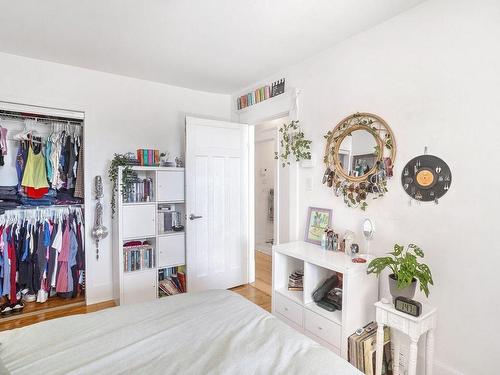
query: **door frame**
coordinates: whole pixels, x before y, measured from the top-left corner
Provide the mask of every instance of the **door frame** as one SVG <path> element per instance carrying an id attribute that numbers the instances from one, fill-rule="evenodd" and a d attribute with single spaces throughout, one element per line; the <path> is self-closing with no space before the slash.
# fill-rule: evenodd
<path id="1" fill-rule="evenodd" d="M 255 283 L 255 195 L 255 128 L 265 122 L 266 122 L 289 116 L 290 111 L 284 111 L 253 121 L 249 125 L 249 155 L 248 198 L 248 211 L 249 215 L 248 232 L 248 269 L 247 273 L 248 277 L 248 283 Z M 280 161 L 276 160 L 276 164 L 274 180 L 274 214 L 275 212 L 274 223 L 275 232 L 274 234 L 276 243 L 280 243 L 279 236 L 279 215 L 280 209 L 279 205 L 280 183 L 279 175 Z M 276 128 L 276 141 L 277 150 L 279 150 L 279 145 L 278 128 Z"/>

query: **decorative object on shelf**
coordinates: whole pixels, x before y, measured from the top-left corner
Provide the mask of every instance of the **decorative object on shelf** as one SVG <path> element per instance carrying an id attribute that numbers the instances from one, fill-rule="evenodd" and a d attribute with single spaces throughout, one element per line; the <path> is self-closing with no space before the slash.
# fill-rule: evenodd
<path id="1" fill-rule="evenodd" d="M 304 241 L 316 244 L 321 245 L 321 240 L 325 230 L 331 226 L 332 216 L 332 210 L 314 207 L 309 207 L 308 211 L 308 215 L 306 225 L 305 237 Z"/>
<path id="2" fill-rule="evenodd" d="M 282 167 L 291 164 L 289 159 L 290 155 L 294 156 L 296 161 L 299 162 L 302 160 L 311 160 L 310 146 L 312 141 L 304 138 L 304 134 L 299 125 L 299 120 L 295 121 L 291 121 L 290 124 L 285 124 L 279 129 L 280 143 L 280 152 L 275 152 L 275 159 L 282 159 Z"/>
<path id="3" fill-rule="evenodd" d="M 351 246 L 353 243 L 355 239 L 355 233 L 349 230 L 345 230 L 347 231 L 345 232 L 341 243 L 341 250 L 345 252 L 345 253 L 349 255 L 350 253 Z"/>
<path id="4" fill-rule="evenodd" d="M 160 153 L 160 166 L 164 167 L 168 167 L 169 165 L 168 166 L 170 155 L 171 154 L 167 151 L 165 152 Z"/>
<path id="5" fill-rule="evenodd" d="M 95 220 L 94 227 L 92 230 L 92 236 L 96 244 L 96 259 L 99 260 L 99 242 L 103 239 L 107 237 L 108 233 L 108 229 L 103 225 L 102 221 L 103 211 L 103 207 L 101 203 L 101 199 L 103 196 L 103 188 L 102 179 L 100 175 L 95 176 L 94 182 L 95 196 L 96 201 L 97 199 L 95 210 Z"/>
<path id="6" fill-rule="evenodd" d="M 338 234 L 337 234 L 330 228 L 326 228 L 322 236 L 321 241 L 321 245 L 324 250 L 334 251 L 338 251 L 339 243 L 338 238 Z"/>
<path id="7" fill-rule="evenodd" d="M 159 150 L 151 149 L 138 149 L 137 152 L 137 158 L 139 161 L 141 166 L 159 166 L 160 164 L 160 155 Z"/>
<path id="8" fill-rule="evenodd" d="M 259 88 L 253 91 L 241 96 L 237 98 L 237 109 L 239 110 L 261 102 L 281 94 L 285 92 L 285 80 L 284 78 L 275 82 L 270 85 L 266 85 Z"/>
<path id="9" fill-rule="evenodd" d="M 184 166 L 184 162 L 182 157 L 176 157 L 175 160 L 175 167 L 179 168 L 183 168 Z"/>
<path id="10" fill-rule="evenodd" d="M 388 254 L 391 256 L 379 257 L 371 261 L 368 267 L 367 274 L 375 273 L 378 277 L 385 268 L 389 268 L 392 272 L 389 276 L 389 285 L 391 294 L 394 298 L 401 296 L 408 298 L 413 298 L 415 293 L 417 280 L 419 281 L 420 289 L 428 298 L 429 292 L 429 284 L 433 286 L 433 278 L 429 267 L 425 264 L 419 262 L 418 258 L 424 258 L 424 253 L 421 248 L 414 244 L 409 244 L 407 248 L 401 245 L 395 244 L 393 251 Z"/>
<path id="11" fill-rule="evenodd" d="M 405 166 L 402 172 L 401 181 L 403 188 L 408 195 L 415 200 L 427 202 L 432 201 L 437 205 L 439 199 L 448 192 L 451 185 L 452 177 L 451 170 L 445 161 L 433 155 L 427 155 L 427 146 L 423 155 L 418 156 L 409 161 Z"/>
<path id="12" fill-rule="evenodd" d="M 366 263 L 366 259 L 359 257 L 358 255 L 360 251 L 359 245 L 355 243 L 353 243 L 350 247 L 351 259 L 353 263 Z"/>
<path id="13" fill-rule="evenodd" d="M 176 232 L 179 232 L 184 230 L 184 226 L 182 224 L 181 216 L 181 212 L 177 211 L 172 211 L 172 230 Z"/>
<path id="14" fill-rule="evenodd" d="M 123 198 L 127 198 L 132 191 L 135 178 L 135 174 L 131 167 L 129 163 L 129 158 L 124 155 L 115 153 L 110 165 L 108 172 L 108 176 L 112 184 L 112 195 L 111 202 L 112 216 L 113 218 L 116 211 L 116 195 L 118 191 L 118 171 L 119 167 L 124 167 L 122 173 L 122 178 L 120 192 Z"/>
<path id="15" fill-rule="evenodd" d="M 396 155 L 396 145 L 394 136 L 390 127 L 383 119 L 376 115 L 369 113 L 356 113 L 345 118 L 338 123 L 336 127 L 325 135 L 326 143 L 324 161 L 326 167 L 323 178 L 323 183 L 332 188 L 337 196 L 342 196 L 345 203 L 350 207 L 359 207 L 364 211 L 367 206 L 367 199 L 370 194 L 375 198 L 383 196 L 387 191 L 387 179 L 393 176 L 393 167 Z"/>
<path id="16" fill-rule="evenodd" d="M 285 78 L 283 78 L 271 84 L 271 92 L 270 96 L 273 97 L 284 93 L 285 91 Z"/>
<path id="17" fill-rule="evenodd" d="M 420 316 L 422 311 L 422 305 L 420 302 L 401 296 L 399 296 L 395 298 L 395 309 L 397 310 L 413 316 L 416 317 Z"/>

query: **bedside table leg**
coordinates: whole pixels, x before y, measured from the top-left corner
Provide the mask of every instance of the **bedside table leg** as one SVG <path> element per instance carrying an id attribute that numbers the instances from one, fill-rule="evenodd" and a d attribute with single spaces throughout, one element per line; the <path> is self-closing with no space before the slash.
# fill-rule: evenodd
<path id="1" fill-rule="evenodd" d="M 426 375 L 432 375 L 433 371 L 433 364 L 434 342 L 434 333 L 432 329 L 427 332 L 426 343 Z"/>
<path id="2" fill-rule="evenodd" d="M 393 334 L 393 344 L 394 342 L 393 349 L 393 375 L 399 375 L 400 373 L 400 340 L 395 331 Z"/>
<path id="3" fill-rule="evenodd" d="M 410 337 L 411 341 L 409 350 L 408 371 L 408 375 L 416 375 L 417 363 L 418 342 L 418 338 Z"/>
<path id="4" fill-rule="evenodd" d="M 378 326 L 377 330 L 376 343 L 376 374 L 374 375 L 381 375 L 382 371 L 383 348 L 384 344 L 384 325 L 379 323 Z"/>

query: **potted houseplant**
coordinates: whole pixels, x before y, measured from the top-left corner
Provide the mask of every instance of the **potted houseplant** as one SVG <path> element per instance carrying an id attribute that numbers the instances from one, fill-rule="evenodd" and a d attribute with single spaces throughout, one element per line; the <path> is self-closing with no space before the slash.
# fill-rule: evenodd
<path id="1" fill-rule="evenodd" d="M 394 298 L 401 296 L 409 298 L 413 298 L 415 293 L 417 281 L 419 281 L 420 289 L 428 298 L 429 292 L 429 285 L 433 285 L 432 275 L 429 267 L 425 264 L 419 262 L 418 258 L 422 258 L 425 256 L 421 248 L 414 244 L 409 244 L 406 249 L 401 245 L 395 244 L 393 251 L 389 253 L 389 256 L 379 257 L 371 261 L 368 266 L 367 273 L 369 274 L 373 273 L 379 276 L 383 270 L 387 268 L 392 272 L 389 276 L 389 285 L 391 294 Z"/>

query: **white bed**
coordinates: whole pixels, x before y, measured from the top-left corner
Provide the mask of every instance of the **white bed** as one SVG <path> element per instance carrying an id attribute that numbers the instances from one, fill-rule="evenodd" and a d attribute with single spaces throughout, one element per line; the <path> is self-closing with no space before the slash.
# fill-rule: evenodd
<path id="1" fill-rule="evenodd" d="M 116 307 L 90 314 L 70 316 L 0 333 L 0 358 L 4 368 L 0 373 L 7 371 L 13 374 L 115 374 L 122 373 L 145 374 L 299 374 L 322 374 L 341 375 L 362 374 L 343 359 L 306 337 L 290 328 L 267 312 L 233 292 L 218 290 L 174 296 L 143 304 Z"/>

